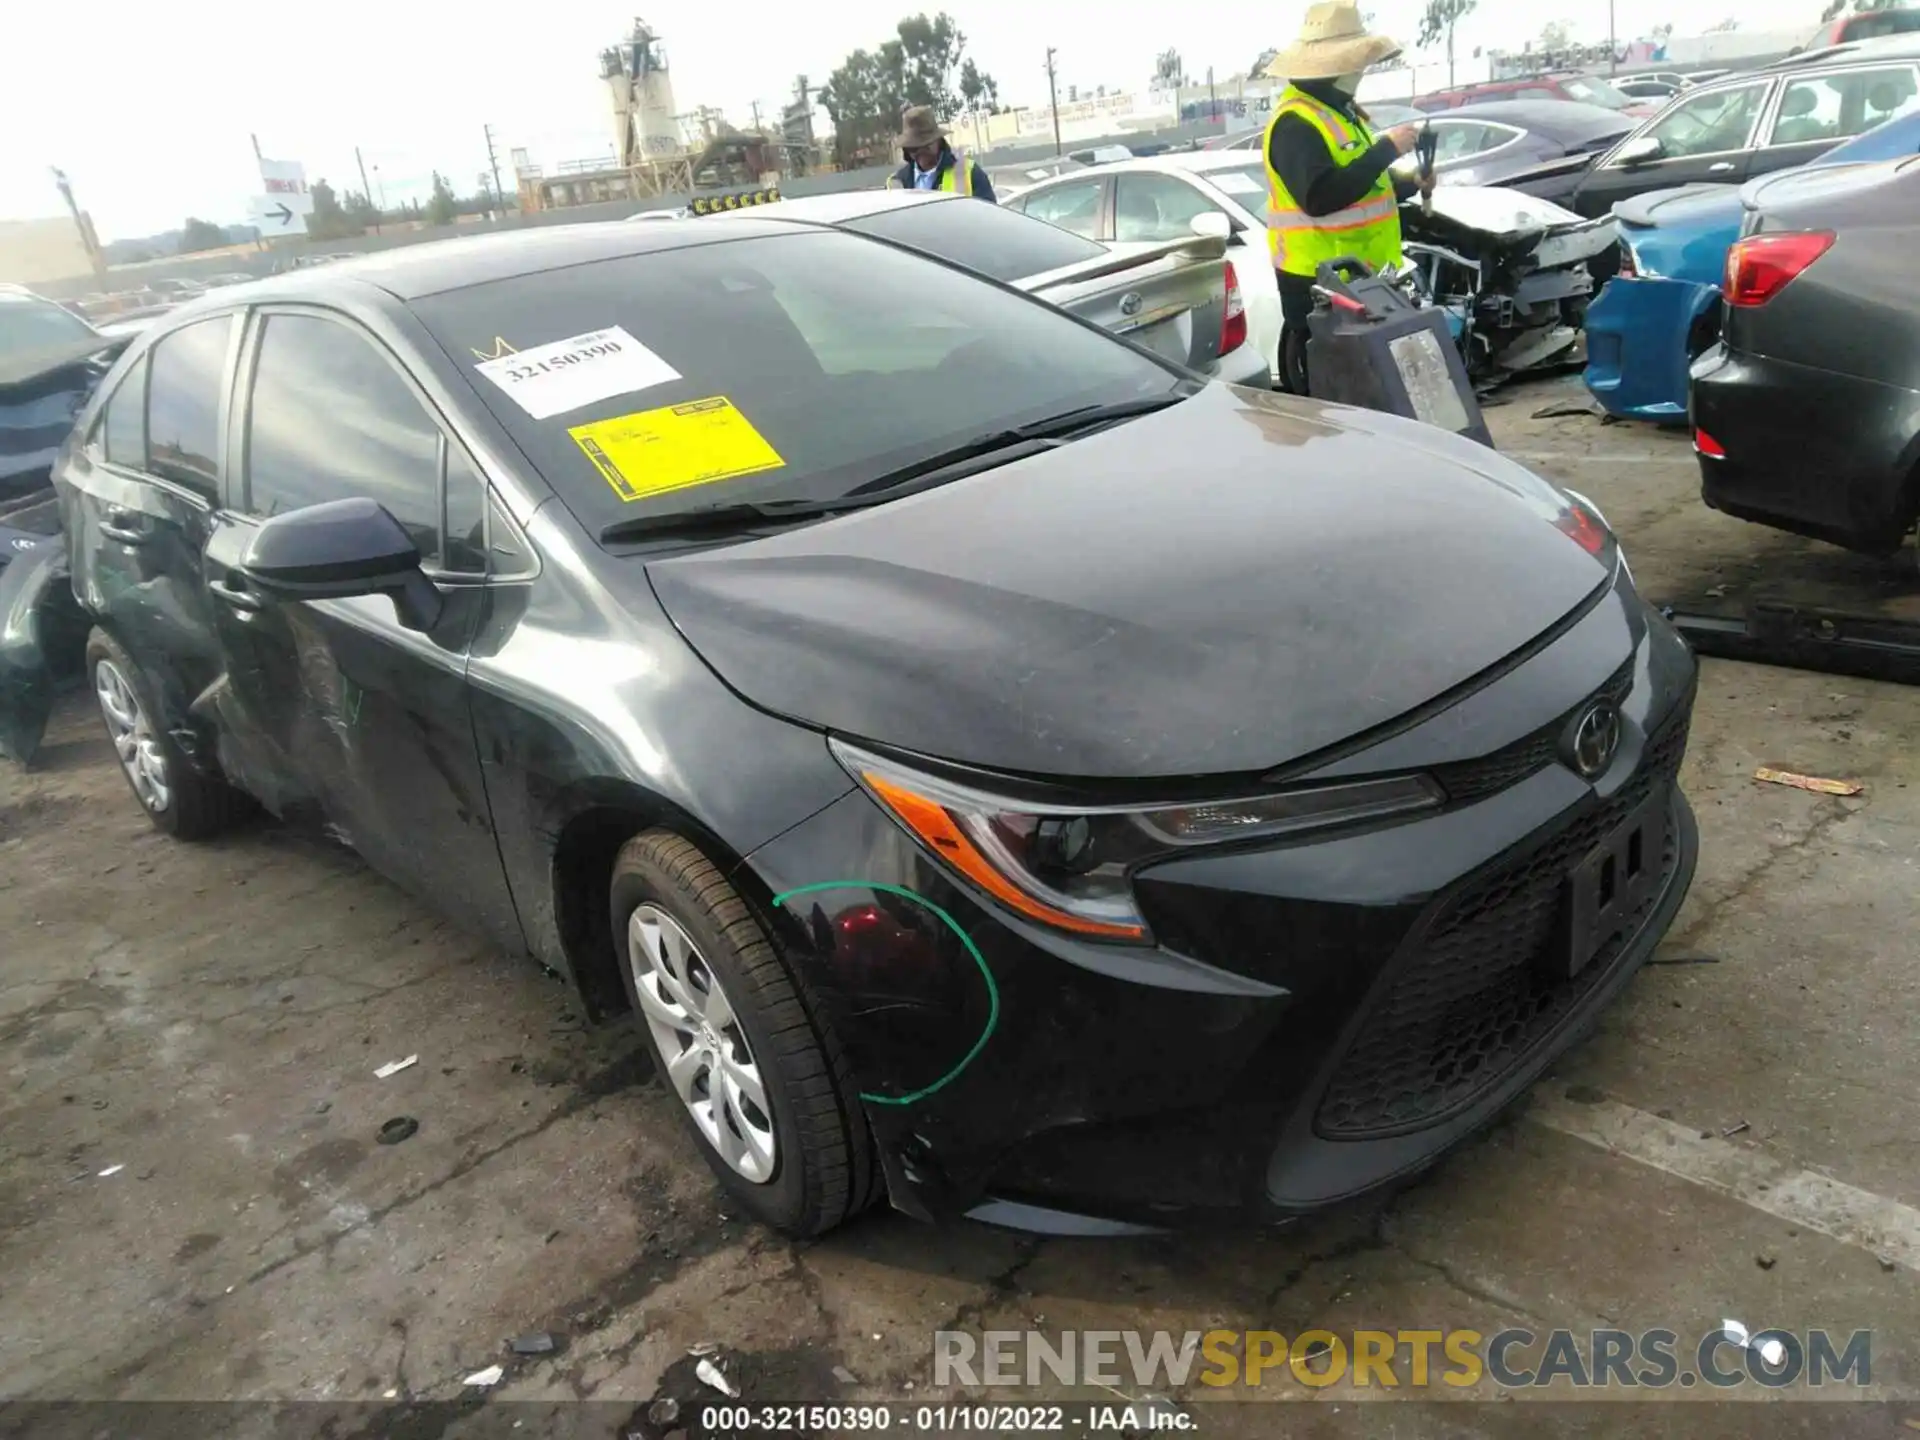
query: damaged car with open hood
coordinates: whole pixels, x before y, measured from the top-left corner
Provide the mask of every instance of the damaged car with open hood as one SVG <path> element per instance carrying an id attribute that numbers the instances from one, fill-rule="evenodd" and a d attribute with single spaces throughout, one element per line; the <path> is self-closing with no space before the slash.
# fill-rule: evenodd
<path id="1" fill-rule="evenodd" d="M 745 1212 L 792 1235 L 822 1233 L 882 1198 L 919 1217 L 975 1216 L 1039 1230 L 1163 1227 L 1182 1215 L 1288 1217 L 1412 1176 L 1514 1101 L 1626 985 L 1671 924 L 1694 872 L 1698 833 L 1677 782 L 1696 685 L 1689 651 L 1637 594 L 1616 540 L 1595 507 L 1482 446 L 1406 420 L 1210 382 L 1015 289 L 868 235 L 743 215 L 723 226 L 576 224 L 396 249 L 196 301 L 166 317 L 119 360 L 55 466 L 95 697 L 138 807 L 181 840 L 211 835 L 254 805 L 333 835 L 471 928 L 569 978 L 597 1017 L 628 1012 L 695 1150 Z"/>
<path id="2" fill-rule="evenodd" d="M 66 553 L 50 476 L 53 463 L 86 400 L 132 332 L 112 334 L 20 285 L 0 284 L 0 755 L 25 763 L 35 755 L 58 687 L 77 676 L 84 633 L 67 584 Z"/>

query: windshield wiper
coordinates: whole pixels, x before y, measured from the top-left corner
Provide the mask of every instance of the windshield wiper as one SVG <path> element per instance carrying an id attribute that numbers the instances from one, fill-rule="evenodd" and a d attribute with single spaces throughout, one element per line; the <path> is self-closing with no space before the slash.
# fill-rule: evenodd
<path id="1" fill-rule="evenodd" d="M 895 470 L 889 471 L 847 492 L 849 497 L 895 498 L 956 479 L 983 467 L 971 462 L 992 456 L 995 463 L 1006 463 L 1018 457 L 1001 453 L 1017 446 L 1022 448 L 1022 455 L 1049 447 L 1075 432 L 1164 409 L 1188 397 L 1185 391 L 1080 407 L 1059 414 L 987 434 Z"/>
<path id="2" fill-rule="evenodd" d="M 832 499 L 724 503 L 668 513 L 618 520 L 600 528 L 599 541 L 609 543 L 708 530 L 724 531 L 824 517 L 865 508 L 947 483 L 969 474 L 1050 449 L 1071 433 L 1167 408 L 1188 396 L 1184 391 L 1079 408 L 1023 425 L 990 433 L 885 474 Z"/>

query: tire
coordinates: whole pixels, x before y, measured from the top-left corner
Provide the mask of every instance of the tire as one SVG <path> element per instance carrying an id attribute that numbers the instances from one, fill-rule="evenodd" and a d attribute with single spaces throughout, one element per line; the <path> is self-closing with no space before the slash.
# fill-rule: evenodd
<path id="1" fill-rule="evenodd" d="M 799 977 L 782 961 L 761 925 L 717 867 L 689 839 L 655 829 L 628 841 L 616 858 L 610 887 L 612 930 L 627 993 L 665 1089 L 724 1190 L 741 1208 L 775 1230 L 799 1239 L 821 1235 L 865 1209 L 875 1197 L 877 1166 L 872 1142 L 845 1057 Z M 683 971 L 695 998 L 718 993 L 736 1025 L 707 1029 L 705 1040 L 674 1030 L 661 1016 L 690 1013 L 658 979 L 652 940 L 676 927 L 692 948 Z M 766 1109 L 747 1099 L 728 1110 L 707 1098 L 702 1116 L 699 1049 L 717 1043 L 728 1051 L 730 1065 L 745 1060 L 760 1082 Z M 742 1141 L 744 1125 L 773 1136 L 769 1162 Z M 693 1097 L 681 1094 L 685 1079 L 693 1080 Z M 765 1163 L 764 1177 L 748 1173 Z M 721 1150 L 730 1140 L 735 1159 Z"/>
<path id="2" fill-rule="evenodd" d="M 145 678 L 124 648 L 110 635 L 96 627 L 88 637 L 85 649 L 85 673 L 123 773 L 135 797 L 156 828 L 176 839 L 195 842 L 226 830 L 252 809 L 249 799 L 223 782 L 198 771 L 166 730 L 149 722 L 160 713 Z"/>

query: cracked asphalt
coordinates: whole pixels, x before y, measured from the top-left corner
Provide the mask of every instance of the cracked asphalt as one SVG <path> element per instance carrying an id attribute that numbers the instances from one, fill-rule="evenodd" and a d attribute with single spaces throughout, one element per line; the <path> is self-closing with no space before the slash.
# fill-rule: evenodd
<path id="1" fill-rule="evenodd" d="M 1873 1407 L 1795 1403 L 1812 1435 L 1920 1430 L 1920 1280 L 1835 1224 L 1793 1224 L 1663 1164 L 1606 1149 L 1524 1108 L 1409 1190 L 1284 1230 L 1115 1241 L 1044 1240 L 972 1226 L 932 1230 L 883 1211 L 817 1244 L 794 1245 L 729 1215 L 627 1027 L 588 1028 L 563 986 L 434 915 L 342 853 L 257 823 L 210 846 L 181 847 L 152 832 L 127 793 L 85 697 L 71 698 L 35 770 L 0 769 L 0 1400 L 205 1399 L 599 1401 L 650 1436 L 649 1401 L 676 1395 L 696 1436 L 694 1347 L 709 1343 L 749 1400 L 934 1400 L 934 1330 L 1186 1330 L 1667 1328 L 1691 1338 L 1721 1323 L 1873 1332 Z M 1907 1207 L 1920 1207 L 1920 967 L 1914 952 L 1920 768 L 1909 751 L 1920 694 L 1868 681 L 1707 661 L 1684 781 L 1701 820 L 1704 853 L 1694 891 L 1660 959 L 1648 968 L 1535 1096 L 1642 1112 L 1712 1136 L 1734 1157 L 1760 1155 Z M 1750 584 L 1774 541 L 1701 509 L 1685 439 L 1534 410 L 1580 392 L 1565 382 L 1516 392 L 1488 415 L 1502 446 L 1594 499 L 1622 534 L 1642 587 Z M 1538 1433 L 1503 1416 L 1592 1413 L 1491 1381 L 1363 1421 L 1408 1392 L 1358 1388 L 1348 1379 L 1319 1390 L 1277 1384 L 1220 1397 L 1192 1382 L 1172 1398 L 1206 1414 L 1208 1435 L 1276 1434 L 1270 1402 L 1295 1401 L 1287 1433 Z M 1862 795 L 1845 799 L 1753 782 L 1758 764 L 1863 781 Z M 1688 1435 L 1753 1434 L 1751 1405 L 1689 1406 Z M 537 1329 L 559 1337 L 555 1354 L 516 1357 L 504 1340 Z M 484 1399 L 462 1377 L 496 1362 L 507 1375 Z M 380 1126 L 405 1115 L 419 1126 L 402 1144 L 379 1144 Z M 1047 1386 L 1011 1397 L 1112 1398 Z M 383 1081 L 374 1068 L 416 1054 L 419 1062 Z"/>

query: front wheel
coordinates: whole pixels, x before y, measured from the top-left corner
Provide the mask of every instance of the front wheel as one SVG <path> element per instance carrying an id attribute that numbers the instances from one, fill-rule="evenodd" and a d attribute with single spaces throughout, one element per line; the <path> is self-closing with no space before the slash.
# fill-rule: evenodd
<path id="1" fill-rule="evenodd" d="M 623 979 L 658 1070 L 712 1171 L 730 1196 L 762 1222 L 789 1235 L 808 1238 L 833 1228 L 869 1204 L 875 1186 L 872 1145 L 844 1057 L 803 990 L 739 895 L 701 850 L 683 837 L 656 829 L 627 842 L 616 859 L 611 886 L 611 919 L 621 954 Z"/>

